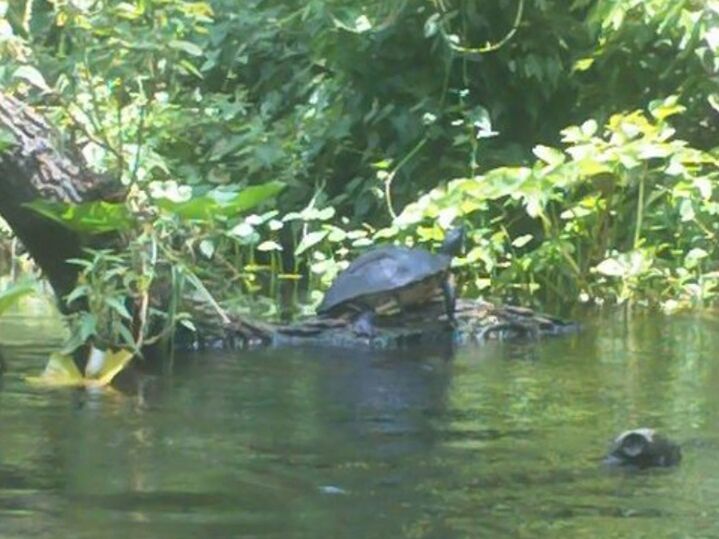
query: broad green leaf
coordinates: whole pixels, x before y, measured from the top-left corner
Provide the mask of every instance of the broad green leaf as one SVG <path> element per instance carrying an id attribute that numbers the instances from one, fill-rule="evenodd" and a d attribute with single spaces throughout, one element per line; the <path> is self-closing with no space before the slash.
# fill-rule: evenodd
<path id="1" fill-rule="evenodd" d="M 229 234 L 238 238 L 243 239 L 249 238 L 255 235 L 255 230 L 253 226 L 246 222 L 241 222 L 230 230 Z"/>
<path id="2" fill-rule="evenodd" d="M 573 71 L 586 71 L 592 66 L 594 62 L 594 58 L 585 58 L 578 60 L 574 63 L 573 67 Z"/>
<path id="3" fill-rule="evenodd" d="M 584 122 L 583 122 L 580 128 L 583 135 L 588 138 L 594 135 L 598 129 L 598 124 L 594 119 L 590 119 Z"/>
<path id="4" fill-rule="evenodd" d="M 89 234 L 98 234 L 117 231 L 127 231 L 134 227 L 134 217 L 126 205 L 122 203 L 112 203 L 101 201 L 76 204 L 71 204 L 36 200 L 24 205 L 40 214 L 65 226 L 75 232 Z"/>
<path id="5" fill-rule="evenodd" d="M 214 191 L 202 196 L 198 196 L 183 202 L 176 202 L 165 199 L 157 199 L 156 203 L 160 208 L 186 219 L 203 220 L 211 220 L 217 216 L 232 217 L 257 206 L 263 202 L 275 196 L 284 189 L 285 185 L 277 181 L 272 181 L 261 185 L 247 187 L 237 193 L 230 193 L 219 191 Z"/>
<path id="6" fill-rule="evenodd" d="M 690 269 L 694 268 L 698 266 L 701 260 L 709 256 L 709 253 L 703 249 L 699 248 L 693 248 L 686 255 L 684 264 L 686 268 Z"/>
<path id="7" fill-rule="evenodd" d="M 553 167 L 560 165 L 565 161 L 565 156 L 563 152 L 551 147 L 542 145 L 538 145 L 533 148 L 534 155 L 549 165 Z"/>
<path id="8" fill-rule="evenodd" d="M 199 247 L 200 252 L 208 259 L 212 258 L 215 251 L 215 245 L 211 240 L 205 239 L 200 242 Z"/>
<path id="9" fill-rule="evenodd" d="M 13 78 L 19 78 L 46 92 L 50 92 L 51 90 L 47 84 L 43 76 L 36 68 L 28 65 L 18 67 L 13 74 Z"/>
<path id="10" fill-rule="evenodd" d="M 178 50 L 183 51 L 192 56 L 201 56 L 203 53 L 203 49 L 197 45 L 193 43 L 187 41 L 181 40 L 173 40 L 168 43 L 169 47 Z"/>
<path id="11" fill-rule="evenodd" d="M 612 277 L 620 277 L 624 275 L 626 271 L 626 266 L 620 262 L 616 259 L 612 258 L 608 258 L 599 263 L 595 268 L 595 271 L 601 274 Z"/>
<path id="12" fill-rule="evenodd" d="M 533 234 L 526 234 L 515 238 L 512 242 L 512 246 L 516 247 L 517 248 L 521 248 L 528 244 L 533 238 Z"/>
<path id="13" fill-rule="evenodd" d="M 274 241 L 264 241 L 257 246 L 257 250 L 265 252 L 272 251 L 282 251 L 282 246 Z"/>
<path id="14" fill-rule="evenodd" d="M 307 250 L 321 242 L 328 234 L 328 230 L 322 230 L 318 231 L 314 231 L 309 233 L 303 237 L 300 243 L 296 248 L 295 255 L 299 256 Z"/>
<path id="15" fill-rule="evenodd" d="M 680 104 L 679 105 L 677 96 L 670 96 L 663 100 L 657 100 L 650 102 L 648 108 L 653 117 L 659 120 L 663 120 L 673 115 L 679 114 L 683 113 L 687 108 Z"/>

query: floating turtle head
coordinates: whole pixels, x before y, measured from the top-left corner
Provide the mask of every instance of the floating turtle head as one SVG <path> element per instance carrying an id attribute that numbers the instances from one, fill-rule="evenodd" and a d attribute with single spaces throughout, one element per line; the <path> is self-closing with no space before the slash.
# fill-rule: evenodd
<path id="1" fill-rule="evenodd" d="M 653 429 L 645 428 L 639 428 L 622 433 L 614 441 L 611 449 L 605 460 L 606 464 L 623 466 L 625 465 L 643 468 L 655 466 L 664 467 L 676 465 L 681 461 L 681 450 L 679 445 L 656 433 Z"/>
<path id="2" fill-rule="evenodd" d="M 446 233 L 445 238 L 439 250 L 440 253 L 452 257 L 457 256 L 462 249 L 465 239 L 465 227 L 461 224 L 460 226 L 453 228 Z"/>

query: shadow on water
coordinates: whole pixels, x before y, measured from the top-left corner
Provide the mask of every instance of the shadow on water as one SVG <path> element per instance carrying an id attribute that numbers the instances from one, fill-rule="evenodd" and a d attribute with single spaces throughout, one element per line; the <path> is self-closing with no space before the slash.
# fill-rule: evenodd
<path id="1" fill-rule="evenodd" d="M 190 353 L 177 358 L 173 372 L 141 377 L 138 393 L 37 390 L 24 384 L 23 377 L 40 369 L 52 341 L 36 338 L 43 321 L 36 318 L 10 321 L 0 325 L 0 344 L 6 353 L 7 371 L 0 381 L 0 537 L 196 537 L 201 536 L 344 537 L 719 537 L 719 466 L 716 453 L 719 442 L 719 370 L 714 356 L 719 340 L 716 322 L 709 318 L 612 317 L 587 319 L 583 334 L 535 344 L 488 343 L 477 348 L 378 351 L 302 348 L 283 348 L 241 352 Z M 684 444 L 685 461 L 678 468 L 630 473 L 602 468 L 599 460 L 618 431 L 639 425 L 656 426 Z"/>

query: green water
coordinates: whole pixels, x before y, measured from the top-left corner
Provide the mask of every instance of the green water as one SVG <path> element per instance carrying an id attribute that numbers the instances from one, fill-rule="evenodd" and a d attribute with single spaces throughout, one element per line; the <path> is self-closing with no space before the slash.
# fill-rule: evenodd
<path id="1" fill-rule="evenodd" d="M 0 340 L 9 368 L 0 381 L 0 537 L 64 538 L 367 537 L 601 537 L 719 537 L 719 322 L 705 317 L 625 317 L 620 314 L 588 319 L 583 334 L 527 346 L 494 343 L 474 348 L 383 353 L 303 349 L 195 353 L 178 359 L 174 371 L 145 382 L 140 396 L 67 390 L 44 391 L 27 385 L 22 377 L 39 372 L 47 353 L 58 340 L 57 324 L 40 316 L 4 318 L 0 324 Z M 655 426 L 683 444 L 684 461 L 675 469 L 629 473 L 605 469 L 600 462 L 609 440 L 618 432 L 634 426 Z"/>

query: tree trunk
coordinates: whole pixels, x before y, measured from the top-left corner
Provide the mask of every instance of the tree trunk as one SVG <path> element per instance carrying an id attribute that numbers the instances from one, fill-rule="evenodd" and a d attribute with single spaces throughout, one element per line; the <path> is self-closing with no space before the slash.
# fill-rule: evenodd
<path id="1" fill-rule="evenodd" d="M 39 199 L 50 202 L 81 203 L 101 200 L 108 201 L 118 201 L 124 198 L 125 192 L 119 182 L 90 171 L 79 153 L 74 149 L 69 149 L 73 154 L 72 161 L 59 151 L 60 142 L 46 121 L 29 106 L 0 91 L 0 133 L 8 133 L 15 140 L 11 147 L 0 154 L 0 214 L 14 231 L 53 287 L 61 310 L 67 312 L 67 306 L 62 299 L 73 289 L 76 283 L 78 268 L 66 262 L 67 259 L 82 256 L 82 242 L 76 233 L 26 207 L 26 203 Z"/>

